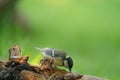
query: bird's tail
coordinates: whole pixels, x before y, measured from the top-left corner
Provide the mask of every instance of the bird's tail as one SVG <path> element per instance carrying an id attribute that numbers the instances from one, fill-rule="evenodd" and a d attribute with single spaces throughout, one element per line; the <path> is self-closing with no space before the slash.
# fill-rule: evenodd
<path id="1" fill-rule="evenodd" d="M 43 48 L 33 47 L 36 49 L 41 51 L 42 49 Z"/>

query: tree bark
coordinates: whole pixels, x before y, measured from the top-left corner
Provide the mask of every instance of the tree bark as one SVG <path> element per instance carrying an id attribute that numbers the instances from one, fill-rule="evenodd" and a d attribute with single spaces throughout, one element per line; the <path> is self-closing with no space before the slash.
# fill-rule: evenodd
<path id="1" fill-rule="evenodd" d="M 58 67 L 53 66 L 53 60 L 49 59 L 43 59 L 40 61 L 40 65 L 39 66 L 35 66 L 31 64 L 30 65 L 27 61 L 29 60 L 29 56 L 26 56 L 22 57 L 21 55 L 21 51 L 19 46 L 18 45 L 14 45 L 10 50 L 9 48 L 9 57 L 7 61 L 6 62 L 2 61 L 0 61 L 0 80 L 105 80 L 105 79 L 94 76 L 80 74 L 78 73 L 74 73 L 66 71 L 62 69 L 56 68 Z"/>

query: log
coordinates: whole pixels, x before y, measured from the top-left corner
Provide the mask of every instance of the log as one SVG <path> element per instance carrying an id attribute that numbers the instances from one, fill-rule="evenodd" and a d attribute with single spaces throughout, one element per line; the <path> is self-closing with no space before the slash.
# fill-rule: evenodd
<path id="1" fill-rule="evenodd" d="M 105 80 L 105 79 L 94 76 L 87 75 L 76 73 L 69 72 L 65 70 L 57 68 L 58 67 L 53 66 L 53 60 L 49 59 L 43 59 L 40 61 L 40 65 L 39 66 L 35 66 L 31 64 L 28 63 L 29 57 L 30 56 L 26 56 L 22 57 L 21 54 L 20 47 L 18 45 L 14 45 L 9 51 L 9 57 L 7 61 L 6 62 L 2 61 L 0 61 L 0 80 Z"/>

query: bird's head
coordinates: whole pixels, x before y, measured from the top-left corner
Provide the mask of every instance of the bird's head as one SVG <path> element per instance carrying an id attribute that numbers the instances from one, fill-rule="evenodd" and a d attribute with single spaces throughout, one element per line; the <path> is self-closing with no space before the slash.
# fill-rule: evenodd
<path id="1" fill-rule="evenodd" d="M 71 57 L 67 56 L 66 55 L 66 59 L 64 61 L 64 66 L 68 68 L 71 73 L 71 70 L 73 66 L 73 61 Z"/>

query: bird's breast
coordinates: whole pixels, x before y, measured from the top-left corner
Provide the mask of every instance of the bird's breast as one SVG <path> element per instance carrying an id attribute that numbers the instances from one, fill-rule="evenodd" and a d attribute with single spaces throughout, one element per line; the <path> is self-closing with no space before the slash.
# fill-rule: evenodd
<path id="1" fill-rule="evenodd" d="M 60 56 L 59 58 L 53 58 L 53 64 L 59 66 L 63 66 L 64 62 L 63 64 L 63 60 Z"/>

